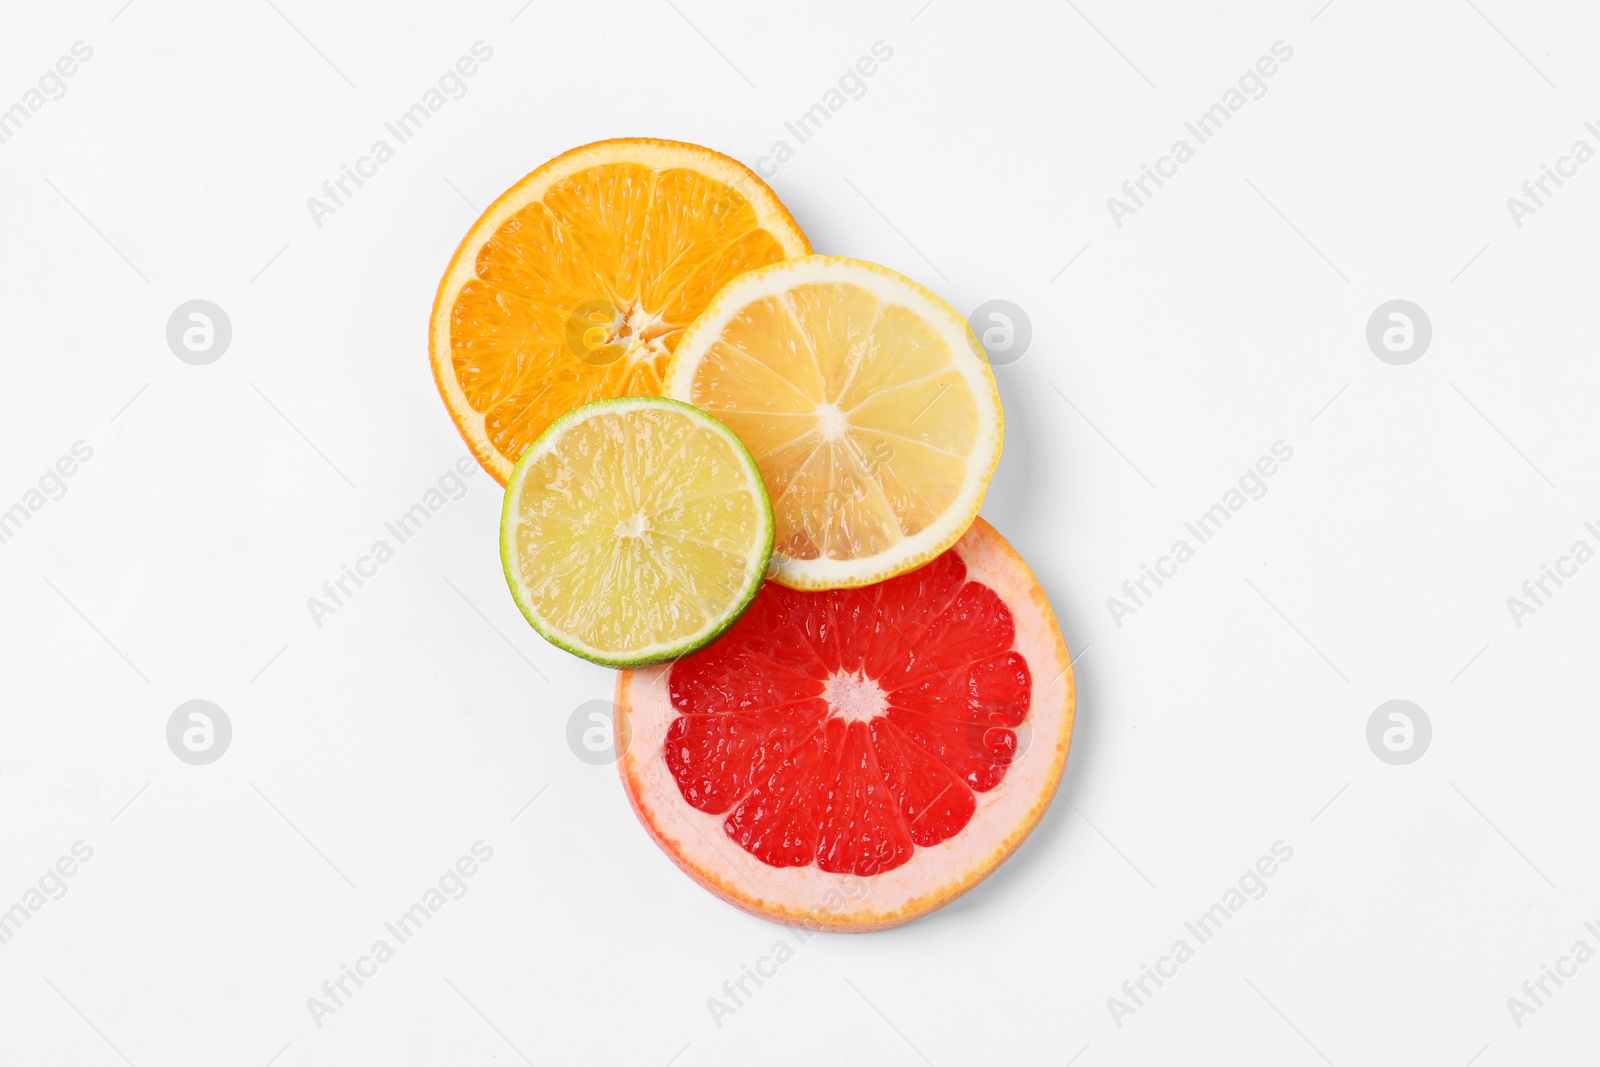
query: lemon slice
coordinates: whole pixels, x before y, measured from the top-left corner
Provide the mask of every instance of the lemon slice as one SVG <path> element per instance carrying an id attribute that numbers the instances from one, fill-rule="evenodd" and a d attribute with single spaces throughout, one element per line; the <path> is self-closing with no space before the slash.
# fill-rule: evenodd
<path id="1" fill-rule="evenodd" d="M 661 398 L 627 397 L 589 403 L 556 420 L 526 451 L 510 474 L 502 516 L 500 553 L 511 592 L 528 622 L 551 643 L 586 659 L 613 667 L 633 667 L 675 659 L 708 644 L 740 617 L 760 587 L 770 559 L 775 529 L 770 504 L 754 460 L 736 436 L 718 421 L 686 404 Z"/>
<path id="2" fill-rule="evenodd" d="M 823 589 L 869 585 L 913 569 L 950 548 L 972 524 L 999 459 L 1004 433 L 999 392 L 981 347 L 958 311 L 921 285 L 880 265 L 840 257 L 804 256 L 752 270 L 728 283 L 682 335 L 666 370 L 663 393 L 714 414 L 740 437 L 754 456 L 771 497 L 776 521 L 773 579 L 796 589 Z"/>

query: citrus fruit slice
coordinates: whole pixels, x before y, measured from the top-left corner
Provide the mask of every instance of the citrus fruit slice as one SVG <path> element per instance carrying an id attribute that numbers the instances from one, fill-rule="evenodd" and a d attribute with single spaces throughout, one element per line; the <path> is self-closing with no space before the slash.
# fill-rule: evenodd
<path id="1" fill-rule="evenodd" d="M 622 667 L 659 662 L 687 654 L 714 640 L 745 611 L 763 581 L 774 537 L 770 505 L 752 458 L 734 435 L 714 419 L 689 406 L 663 398 L 633 397 L 594 402 L 557 419 L 527 451 L 514 469 L 505 496 L 501 528 L 501 557 L 512 595 L 529 623 L 552 644 L 598 663 Z"/>
<path id="2" fill-rule="evenodd" d="M 1066 647 L 1044 593 L 1018 554 L 981 518 L 951 549 L 915 571 L 863 590 L 797 591 L 768 582 L 744 617 L 711 647 L 673 664 L 620 674 L 617 687 L 619 768 L 627 794 L 648 833 L 679 866 L 712 892 L 754 914 L 790 924 L 841 930 L 876 929 L 908 921 L 950 902 L 995 869 L 1029 833 L 1054 795 L 1067 757 L 1074 715 L 1075 683 Z"/>
<path id="3" fill-rule="evenodd" d="M 975 518 L 1001 452 L 1002 408 L 992 372 L 966 322 L 951 306 L 912 280 L 875 264 L 839 257 L 812 256 L 792 259 L 750 272 L 727 284 L 682 336 L 667 371 L 664 393 L 713 413 L 739 435 L 755 456 L 772 497 L 777 525 L 774 580 L 794 588 L 819 589 L 866 585 L 912 569 L 951 547 Z"/>
<path id="4" fill-rule="evenodd" d="M 439 287 L 432 313 L 430 351 L 434 375 L 452 418 L 480 463 L 503 485 L 525 447 L 560 415 L 586 402 L 608 397 L 660 394 L 660 373 L 684 329 L 726 281 L 748 269 L 809 252 L 808 241 L 768 185 L 739 162 L 697 145 L 650 139 L 616 139 L 576 148 L 541 165 L 496 200 L 473 225 L 455 252 Z"/>

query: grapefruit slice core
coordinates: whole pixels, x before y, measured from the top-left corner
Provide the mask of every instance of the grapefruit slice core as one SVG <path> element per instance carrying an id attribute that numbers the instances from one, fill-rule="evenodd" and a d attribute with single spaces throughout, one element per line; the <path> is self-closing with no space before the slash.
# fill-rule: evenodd
<path id="1" fill-rule="evenodd" d="M 768 582 L 741 620 L 711 646 L 672 664 L 623 674 L 618 682 L 619 766 L 628 795 L 646 828 L 673 860 L 706 886 L 738 906 L 769 918 L 818 928 L 869 929 L 895 925 L 942 906 L 993 870 L 1029 833 L 1055 792 L 1069 747 L 1075 687 L 1068 654 L 1043 592 L 1018 555 L 980 518 L 954 547 L 915 571 L 863 588 L 803 592 Z"/>

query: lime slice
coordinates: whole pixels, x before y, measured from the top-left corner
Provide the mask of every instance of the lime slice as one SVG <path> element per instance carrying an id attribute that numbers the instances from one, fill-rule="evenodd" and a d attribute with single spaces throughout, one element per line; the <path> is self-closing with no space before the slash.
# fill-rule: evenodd
<path id="1" fill-rule="evenodd" d="M 550 642 L 581 657 L 612 667 L 633 667 L 680 658 L 712 642 L 746 610 L 761 584 L 771 556 L 774 534 L 773 512 L 756 464 L 738 438 L 720 422 L 687 404 L 656 397 L 626 397 L 589 403 L 559 418 L 528 448 L 510 475 L 502 514 L 501 556 L 512 595 L 529 623 Z"/>

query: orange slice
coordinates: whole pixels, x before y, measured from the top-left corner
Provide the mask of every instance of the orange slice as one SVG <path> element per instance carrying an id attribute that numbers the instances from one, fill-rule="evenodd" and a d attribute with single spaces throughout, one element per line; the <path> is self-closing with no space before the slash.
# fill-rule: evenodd
<path id="1" fill-rule="evenodd" d="M 809 242 L 773 192 L 755 173 L 727 157 L 698 145 L 651 139 L 615 139 L 580 147 L 547 162 L 501 195 L 475 223 L 457 249 L 438 289 L 432 315 L 430 351 L 434 375 L 452 418 L 480 463 L 503 485 L 526 447 L 562 414 L 594 400 L 633 395 L 660 395 L 663 369 L 682 333 L 727 281 L 748 270 L 809 252 Z"/>

